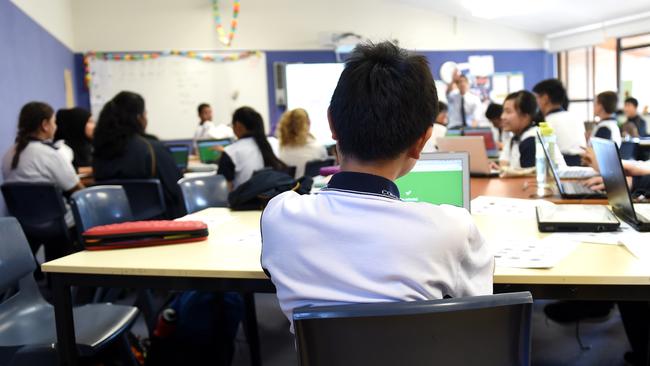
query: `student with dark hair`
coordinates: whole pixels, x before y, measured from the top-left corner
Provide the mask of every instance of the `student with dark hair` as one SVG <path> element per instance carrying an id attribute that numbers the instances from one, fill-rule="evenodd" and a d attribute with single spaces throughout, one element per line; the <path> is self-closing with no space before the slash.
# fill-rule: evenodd
<path id="1" fill-rule="evenodd" d="M 439 299 L 446 296 L 459 297 L 492 293 L 493 256 L 486 246 L 469 213 L 459 207 L 402 201 L 394 181 L 412 169 L 432 131 L 432 123 L 438 112 L 436 88 L 425 57 L 411 54 L 389 42 L 358 45 L 347 61 L 331 100 L 328 116 L 331 131 L 341 157 L 341 172 L 334 175 L 327 186 L 317 194 L 300 196 L 294 192 L 285 192 L 272 199 L 263 213 L 261 223 L 263 241 L 262 265 L 275 285 L 282 310 L 291 322 L 293 309 L 300 306 L 348 303 Z"/>
<path id="2" fill-rule="evenodd" d="M 632 97 L 625 98 L 624 107 L 624 112 L 627 118 L 626 124 L 630 123 L 635 126 L 639 134 L 639 136 L 643 137 L 647 136 L 647 126 L 646 122 L 638 113 L 638 100 Z"/>
<path id="3" fill-rule="evenodd" d="M 510 133 L 503 130 L 503 123 L 501 117 L 503 112 L 503 108 L 501 104 L 494 103 L 490 103 L 486 108 L 485 117 L 491 122 L 494 139 L 498 146 L 499 150 L 503 149 L 504 143 L 509 142 L 510 137 Z"/>
<path id="4" fill-rule="evenodd" d="M 583 152 L 586 144 L 584 121 L 581 121 L 565 109 L 563 106 L 568 98 L 566 91 L 561 81 L 557 79 L 546 79 L 536 84 L 533 89 L 540 110 L 545 120 L 554 130 L 557 140 L 557 144 L 566 161 L 568 166 L 580 166 L 580 156 Z"/>
<path id="5" fill-rule="evenodd" d="M 99 116 L 93 140 L 94 149 L 93 170 L 96 181 L 122 179 L 147 179 L 152 178 L 159 179 L 162 185 L 168 218 L 176 218 L 186 214 L 181 191 L 177 183 L 182 176 L 171 154 L 162 142 L 146 137 L 145 132 L 147 124 L 147 118 L 144 99 L 138 94 L 126 91 L 121 91 L 112 100 L 105 104 Z"/>
<path id="6" fill-rule="evenodd" d="M 224 175 L 231 189 L 235 189 L 240 185 L 250 179 L 255 171 L 268 167 L 273 169 L 283 171 L 288 167 L 281 160 L 277 158 L 266 136 L 263 120 L 261 115 L 251 107 L 241 107 L 234 112 L 232 118 L 232 124 L 234 133 L 238 140 L 224 149 L 219 162 L 218 174 Z"/>
<path id="7" fill-rule="evenodd" d="M 612 91 L 606 91 L 597 95 L 594 105 L 594 113 L 600 120 L 592 131 L 591 137 L 597 137 L 614 141 L 619 147 L 622 141 L 621 132 L 615 117 L 618 101 L 618 97 L 616 93 Z"/>
<path id="8" fill-rule="evenodd" d="M 448 111 L 447 104 L 441 101 L 438 101 L 438 112 L 433 124 L 432 134 L 430 139 L 428 140 L 423 149 L 422 152 L 433 152 L 437 151 L 437 140 L 440 138 L 445 136 L 447 132 L 448 116 Z"/>
<path id="9" fill-rule="evenodd" d="M 54 111 L 48 104 L 40 102 L 30 102 L 23 106 L 20 112 L 15 143 L 4 155 L 2 163 L 2 174 L 5 182 L 45 182 L 52 183 L 68 194 L 83 188 L 71 162 L 65 159 L 57 150 L 52 143 L 57 127 Z M 74 218 L 66 203 L 66 211 L 65 219 L 68 227 L 74 226 Z"/>
<path id="10" fill-rule="evenodd" d="M 92 140 L 95 127 L 95 123 L 89 111 L 79 107 L 70 109 L 62 109 L 57 112 L 56 117 L 58 127 L 54 139 L 55 144 L 60 144 L 62 148 L 69 148 L 73 154 L 72 162 L 75 168 L 86 167 L 91 166 L 92 160 Z"/>
<path id="11" fill-rule="evenodd" d="M 212 121 L 213 117 L 212 107 L 206 103 L 201 103 L 197 109 L 200 121 L 195 131 L 194 137 L 194 141 L 210 139 L 220 139 L 233 138 L 234 134 L 232 128 L 223 124 L 216 124 Z"/>

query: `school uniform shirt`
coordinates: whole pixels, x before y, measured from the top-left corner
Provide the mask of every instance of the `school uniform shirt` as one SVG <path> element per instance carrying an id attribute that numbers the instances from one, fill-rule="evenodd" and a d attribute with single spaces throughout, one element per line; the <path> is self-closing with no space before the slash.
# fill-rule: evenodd
<path id="1" fill-rule="evenodd" d="M 379 302 L 424 300 L 492 294 L 494 258 L 467 210 L 453 206 L 401 201 L 396 183 L 382 177 L 357 172 L 342 172 L 334 175 L 326 188 L 313 195 L 299 195 L 294 192 L 285 192 L 272 199 L 263 212 L 261 221 L 262 247 L 261 264 L 275 286 L 282 311 L 292 323 L 292 311 L 297 307 Z"/>
<path id="2" fill-rule="evenodd" d="M 470 92 L 468 92 L 461 96 L 460 91 L 456 90 L 447 95 L 448 107 L 448 119 L 449 121 L 447 127 L 450 129 L 464 127 L 472 127 L 472 120 L 481 120 L 481 102 L 478 96 Z M 464 105 L 465 115 L 465 121 L 462 120 L 461 104 Z"/>
<path id="3" fill-rule="evenodd" d="M 234 138 L 234 133 L 231 127 L 229 127 L 223 124 L 216 124 L 211 121 L 205 121 L 196 128 L 194 136 L 194 141 L 210 139 L 219 139 Z"/>
<path id="4" fill-rule="evenodd" d="M 558 109 L 548 113 L 545 117 L 545 121 L 552 127 L 557 138 L 557 145 L 562 154 L 571 155 L 580 155 L 584 152 L 583 148 L 587 147 L 586 140 L 584 123 L 577 118 L 571 113 L 562 109 Z"/>
<path id="5" fill-rule="evenodd" d="M 627 122 L 631 122 L 632 123 L 636 126 L 640 136 L 643 137 L 647 136 L 647 125 L 645 120 L 638 115 L 634 116 L 636 117 L 628 118 Z"/>
<path id="6" fill-rule="evenodd" d="M 245 137 L 238 140 L 232 144 L 226 147 L 224 152 L 221 156 L 218 166 L 217 174 L 223 175 L 229 181 L 233 183 L 233 189 L 235 189 L 243 183 L 249 180 L 255 171 L 259 170 L 264 168 L 264 162 L 263 157 L 253 137 Z"/>
<path id="7" fill-rule="evenodd" d="M 528 168 L 536 166 L 536 127 L 531 125 L 518 135 L 513 135 L 505 144 L 499 158 L 500 161 L 508 162 L 510 167 L 514 169 Z M 555 162 L 558 167 L 566 167 L 566 163 L 556 143 L 554 146 L 554 158 Z"/>
<path id="8" fill-rule="evenodd" d="M 437 152 L 437 142 L 438 138 L 444 137 L 447 132 L 447 128 L 445 125 L 435 122 L 434 121 L 431 137 L 427 141 L 422 151 L 426 153 L 429 152 Z"/>
<path id="9" fill-rule="evenodd" d="M 315 160 L 323 160 L 327 158 L 327 152 L 324 146 L 316 141 L 314 138 L 309 138 L 306 144 L 301 146 L 280 146 L 279 159 L 289 166 L 296 166 L 296 171 L 295 178 L 303 177 L 306 163 Z"/>
<path id="10" fill-rule="evenodd" d="M 620 129 L 617 120 L 613 117 L 601 120 L 593 129 L 592 132 L 591 137 L 597 137 L 614 141 L 620 147 L 622 140 Z"/>
<path id="11" fill-rule="evenodd" d="M 2 161 L 2 171 L 4 182 L 25 182 L 29 183 L 42 182 L 53 183 L 64 192 L 70 191 L 79 183 L 79 179 L 72 165 L 71 161 L 67 160 L 53 145 L 47 142 L 35 141 L 30 141 L 20 155 L 19 162 L 15 169 L 11 169 L 11 165 L 15 152 L 15 145 L 10 148 L 5 154 Z M 74 219 L 69 206 L 64 200 L 66 208 L 65 220 L 68 227 L 74 226 Z"/>

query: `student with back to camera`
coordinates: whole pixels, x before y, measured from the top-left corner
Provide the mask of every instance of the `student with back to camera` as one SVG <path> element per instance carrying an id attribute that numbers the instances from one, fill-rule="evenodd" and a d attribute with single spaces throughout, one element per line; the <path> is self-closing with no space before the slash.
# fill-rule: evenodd
<path id="1" fill-rule="evenodd" d="M 432 123 L 437 113 L 437 98 L 435 86 L 426 59 L 408 52 L 389 42 L 359 45 L 348 60 L 331 100 L 328 116 L 332 133 L 341 157 L 341 172 L 334 175 L 327 186 L 317 194 L 300 196 L 294 192 L 282 193 L 271 200 L 262 215 L 261 226 L 263 241 L 261 264 L 275 285 L 282 310 L 291 322 L 293 308 L 302 306 L 349 303 L 440 299 L 448 295 L 454 297 L 491 294 L 494 263 L 493 257 L 468 212 L 462 208 L 424 203 L 403 202 L 394 181 L 412 169 L 432 131 Z"/>
<path id="2" fill-rule="evenodd" d="M 594 113 L 600 120 L 592 130 L 591 137 L 597 137 L 614 141 L 619 147 L 622 141 L 621 132 L 615 117 L 618 101 L 618 97 L 616 93 L 612 91 L 606 91 L 597 95 L 597 96 L 594 102 Z"/>
<path id="3" fill-rule="evenodd" d="M 293 110 L 287 111 L 282 115 L 278 124 L 276 133 L 279 141 L 279 157 L 285 164 L 296 167 L 295 178 L 303 177 L 306 163 L 315 160 L 322 160 L 327 158 L 327 152 L 325 147 L 321 144 L 317 142 L 313 135 L 309 132 L 310 128 L 310 120 L 306 110 L 299 108 Z"/>
<path id="4" fill-rule="evenodd" d="M 55 144 L 61 145 L 60 149 L 69 149 L 72 155 L 72 163 L 75 168 L 86 168 L 92 166 L 92 155 L 93 151 L 92 144 L 92 140 L 94 133 L 95 123 L 90 112 L 82 108 L 77 107 L 69 109 L 62 109 L 57 112 L 56 117 L 58 127 L 54 138 Z"/>

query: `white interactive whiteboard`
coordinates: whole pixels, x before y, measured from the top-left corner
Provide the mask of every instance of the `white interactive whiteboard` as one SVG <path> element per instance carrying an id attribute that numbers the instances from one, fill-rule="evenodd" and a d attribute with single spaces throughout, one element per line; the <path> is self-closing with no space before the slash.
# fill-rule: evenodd
<path id="1" fill-rule="evenodd" d="M 333 143 L 327 117 L 327 111 L 332 96 L 344 67 L 344 63 L 330 63 L 326 64 L 286 64 L 286 79 L 287 105 L 289 110 L 297 108 L 302 108 L 308 111 L 311 122 L 311 132 L 320 143 L 327 144 Z"/>
<path id="2" fill-rule="evenodd" d="M 147 132 L 155 135 L 162 139 L 178 139 L 191 138 L 198 123 L 197 108 L 199 104 L 205 102 L 212 105 L 214 122 L 230 123 L 233 111 L 242 106 L 251 106 L 263 116 L 268 133 L 268 118 L 267 78 L 265 56 L 263 54 L 236 61 L 215 63 L 176 56 L 161 57 L 157 59 L 134 61 L 112 61 L 92 59 L 89 64 L 92 76 L 90 90 L 92 114 L 97 118 L 104 104 L 121 91 L 126 90 L 141 94 L 145 100 L 148 119 Z"/>

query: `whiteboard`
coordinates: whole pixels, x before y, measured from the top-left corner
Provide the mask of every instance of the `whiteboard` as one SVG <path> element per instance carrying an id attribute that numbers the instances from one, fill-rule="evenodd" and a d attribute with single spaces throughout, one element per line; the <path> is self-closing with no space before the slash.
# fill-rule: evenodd
<path id="1" fill-rule="evenodd" d="M 328 63 L 326 64 L 287 64 L 285 73 L 286 77 L 287 106 L 289 110 L 297 108 L 303 108 L 308 112 L 311 123 L 310 131 L 318 141 L 324 144 L 330 144 L 335 142 L 332 140 L 327 117 L 327 112 L 331 98 L 345 65 L 342 63 Z"/>
<path id="2" fill-rule="evenodd" d="M 177 56 L 169 56 L 156 59 L 133 61 L 122 61 L 91 59 L 89 65 L 91 73 L 90 95 L 92 112 L 96 120 L 104 105 L 118 93 L 124 90 L 139 93 L 145 99 L 148 121 L 147 132 L 163 139 L 182 139 L 191 138 L 198 123 L 197 108 L 200 103 L 210 103 L 213 110 L 213 122 L 218 123 L 230 123 L 233 111 L 242 106 L 251 106 L 263 116 L 267 132 L 269 131 L 269 110 L 267 92 L 267 76 L 265 54 L 258 56 L 253 56 L 242 60 L 226 62 L 209 62 Z"/>

